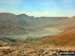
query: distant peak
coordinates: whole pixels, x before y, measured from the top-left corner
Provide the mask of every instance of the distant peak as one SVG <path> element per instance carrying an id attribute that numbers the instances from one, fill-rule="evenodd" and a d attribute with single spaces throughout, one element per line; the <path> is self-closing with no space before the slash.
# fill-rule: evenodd
<path id="1" fill-rule="evenodd" d="M 21 14 L 18 16 L 27 16 L 27 17 L 29 16 L 25 14 Z"/>

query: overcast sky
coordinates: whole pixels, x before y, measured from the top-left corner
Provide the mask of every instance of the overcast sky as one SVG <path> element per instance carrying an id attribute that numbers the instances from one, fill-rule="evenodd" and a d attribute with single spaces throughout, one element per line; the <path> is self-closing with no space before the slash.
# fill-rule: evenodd
<path id="1" fill-rule="evenodd" d="M 11 13 L 18 14 L 22 14 L 22 13 L 32 16 L 50 16 L 48 17 L 57 16 L 69 16 L 70 17 L 75 15 L 75 0 L 0 0 L 0 13 L 6 12 Z"/>

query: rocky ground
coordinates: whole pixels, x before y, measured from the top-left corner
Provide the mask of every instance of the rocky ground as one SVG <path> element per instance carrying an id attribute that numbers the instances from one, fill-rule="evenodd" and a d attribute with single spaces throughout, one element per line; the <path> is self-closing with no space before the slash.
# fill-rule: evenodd
<path id="1" fill-rule="evenodd" d="M 41 45 L 41 46 L 29 44 L 27 43 L 21 43 L 17 42 L 19 43 L 9 42 L 10 43 L 6 42 L 0 42 L 0 56 L 62 56 L 58 53 L 61 51 L 75 51 L 75 47 L 73 46 L 69 46 L 71 47 L 67 46 L 64 47 L 60 46 L 56 47 L 54 46 L 45 46 Z"/>

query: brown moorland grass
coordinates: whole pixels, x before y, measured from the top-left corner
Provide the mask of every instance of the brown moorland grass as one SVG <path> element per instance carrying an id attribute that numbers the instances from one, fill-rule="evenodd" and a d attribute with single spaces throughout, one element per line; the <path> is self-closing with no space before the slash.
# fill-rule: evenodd
<path id="1" fill-rule="evenodd" d="M 45 40 L 44 39 L 45 43 L 53 43 L 58 46 L 75 46 L 75 29 L 72 29 L 68 31 L 58 35 L 52 38 L 49 38 Z"/>

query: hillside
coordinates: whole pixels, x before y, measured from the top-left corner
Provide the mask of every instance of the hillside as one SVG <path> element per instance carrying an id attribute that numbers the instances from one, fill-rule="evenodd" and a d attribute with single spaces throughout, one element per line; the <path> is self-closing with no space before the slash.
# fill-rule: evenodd
<path id="1" fill-rule="evenodd" d="M 25 30 L 23 27 L 16 26 L 18 25 L 16 24 L 12 23 L 14 24 L 8 23 L 6 23 L 0 22 L 0 35 L 8 35 L 8 34 L 12 35 L 19 34 L 23 34 Z"/>
<path id="2" fill-rule="evenodd" d="M 9 13 L 0 13 L 0 35 L 10 35 L 8 34 L 12 35 L 19 34 L 24 34 L 25 28 L 23 27 L 21 27 L 20 23 L 19 25 L 19 20 L 17 16 L 15 14 Z"/>
<path id="3" fill-rule="evenodd" d="M 47 43 L 51 44 L 49 43 L 53 43 L 55 45 L 59 46 L 70 45 L 75 46 L 75 29 L 71 29 L 73 30 L 70 30 L 66 32 L 63 33 L 51 38 L 47 37 L 44 39 L 43 38 L 43 42 L 46 44 Z"/>
<path id="4" fill-rule="evenodd" d="M 55 27 L 59 29 L 64 29 L 68 30 L 74 28 L 75 26 L 75 16 L 73 16 L 73 17 L 66 19 L 59 21 L 60 22 L 55 23 L 54 27 Z"/>
<path id="5" fill-rule="evenodd" d="M 49 24 L 47 23 L 52 24 L 52 22 L 57 22 L 64 19 L 69 18 L 67 17 L 39 17 L 29 16 L 25 14 L 16 15 L 11 13 L 0 13 L 0 22 L 13 23 L 18 24 L 20 26 L 26 26 L 35 25 L 33 26 L 37 25 L 38 27 L 38 24 L 42 24 L 40 25 L 45 24 Z"/>
<path id="6" fill-rule="evenodd" d="M 23 34 L 27 31 L 31 32 L 29 31 L 33 30 L 32 31 L 42 28 L 45 28 L 48 24 L 50 27 L 53 23 L 51 22 L 57 22 L 61 20 L 68 18 L 66 17 L 39 17 L 29 16 L 25 14 L 16 15 L 11 13 L 0 13 L 0 32 L 1 36 L 3 34 Z"/>
<path id="7" fill-rule="evenodd" d="M 56 36 L 47 36 L 40 38 L 38 38 L 34 40 L 28 40 L 25 42 L 27 42 L 31 44 L 44 45 L 48 46 L 46 45 L 54 46 L 75 46 L 75 29 L 70 29 L 72 30 L 69 30 L 60 34 L 59 34 Z"/>
<path id="8" fill-rule="evenodd" d="M 3 42 L 16 42 L 16 40 L 6 37 L 0 37 L 0 43 Z"/>

